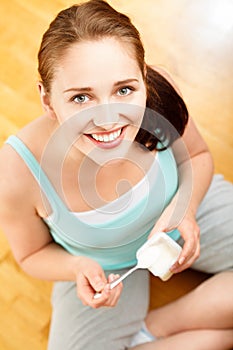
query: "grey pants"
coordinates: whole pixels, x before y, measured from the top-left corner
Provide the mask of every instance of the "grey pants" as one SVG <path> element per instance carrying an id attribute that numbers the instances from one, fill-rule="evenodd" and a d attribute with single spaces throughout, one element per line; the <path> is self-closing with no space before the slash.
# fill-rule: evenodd
<path id="1" fill-rule="evenodd" d="M 76 295 L 76 285 L 72 282 L 55 282 L 52 299 L 53 311 L 48 350 L 125 350 L 129 346 L 132 336 L 138 332 L 145 317 L 148 309 L 149 299 L 149 280 L 147 271 L 143 270 L 139 270 L 127 278 L 124 283 L 124 288 L 119 302 L 117 306 L 113 308 L 101 308 L 96 310 L 82 304 Z M 194 263 L 193 268 L 205 272 L 215 273 L 233 268 L 233 185 L 225 181 L 221 175 L 216 175 L 213 180 L 209 190 L 199 208 L 197 215 L 197 220 L 201 230 L 201 257 Z M 123 269 L 120 273 L 124 273 Z"/>

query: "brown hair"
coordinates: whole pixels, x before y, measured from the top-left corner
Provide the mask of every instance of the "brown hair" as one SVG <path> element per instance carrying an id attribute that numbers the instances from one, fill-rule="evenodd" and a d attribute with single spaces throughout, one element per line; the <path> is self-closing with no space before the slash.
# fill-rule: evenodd
<path id="1" fill-rule="evenodd" d="M 102 39 L 104 37 L 113 37 L 128 44 L 129 47 L 134 49 L 134 54 L 146 83 L 148 95 L 147 102 L 147 108 L 157 112 L 157 116 L 162 115 L 165 120 L 169 121 L 178 133 L 176 136 L 166 126 L 166 129 L 154 114 L 153 118 L 150 113 L 146 112 L 144 116 L 142 125 L 136 137 L 136 141 L 145 146 L 151 150 L 156 149 L 158 142 L 166 139 L 167 145 L 170 145 L 178 136 L 183 134 L 188 117 L 188 113 L 184 103 L 171 85 L 158 73 L 148 67 L 146 78 L 144 75 L 144 50 L 138 30 L 133 25 L 128 17 L 112 8 L 106 1 L 100 0 L 91 0 L 79 5 L 74 5 L 60 12 L 57 16 L 51 23 L 47 31 L 44 33 L 38 55 L 38 70 L 45 89 L 49 94 L 56 70 L 56 67 L 71 45 L 81 41 Z"/>

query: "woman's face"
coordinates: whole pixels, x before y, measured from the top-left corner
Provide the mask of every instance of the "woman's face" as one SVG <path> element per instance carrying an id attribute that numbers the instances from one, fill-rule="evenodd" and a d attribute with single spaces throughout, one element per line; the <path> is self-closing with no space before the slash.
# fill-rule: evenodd
<path id="1" fill-rule="evenodd" d="M 72 130 L 75 124 L 75 133 L 76 137 L 75 146 L 83 153 L 87 155 L 94 149 L 109 150 L 113 151 L 127 144 L 132 143 L 140 127 L 146 104 L 146 89 L 141 71 L 132 51 L 134 51 L 128 45 L 112 38 L 106 38 L 96 41 L 87 41 L 72 45 L 66 52 L 55 71 L 54 78 L 51 87 L 50 98 L 50 106 L 57 120 L 61 127 L 72 122 Z"/>

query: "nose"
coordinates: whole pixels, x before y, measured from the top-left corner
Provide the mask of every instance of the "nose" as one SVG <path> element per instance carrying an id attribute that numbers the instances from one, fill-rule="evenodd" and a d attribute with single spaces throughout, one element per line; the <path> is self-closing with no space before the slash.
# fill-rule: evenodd
<path id="1" fill-rule="evenodd" d="M 93 123 L 94 121 L 95 126 L 101 127 L 107 130 L 112 128 L 114 125 L 118 123 L 119 119 L 119 111 L 117 111 L 117 106 L 114 104 L 108 103 L 110 104 L 106 104 L 97 106 L 95 111 L 94 112 Z"/>

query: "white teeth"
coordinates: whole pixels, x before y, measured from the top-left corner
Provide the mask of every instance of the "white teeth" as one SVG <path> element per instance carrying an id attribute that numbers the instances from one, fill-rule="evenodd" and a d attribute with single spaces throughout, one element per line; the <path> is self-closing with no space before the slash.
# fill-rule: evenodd
<path id="1" fill-rule="evenodd" d="M 119 130 L 109 134 L 100 134 L 102 135 L 96 134 L 91 134 L 92 138 L 93 138 L 98 141 L 103 142 L 109 142 L 113 141 L 117 138 L 118 138 L 121 133 L 121 129 L 119 129 Z"/>

